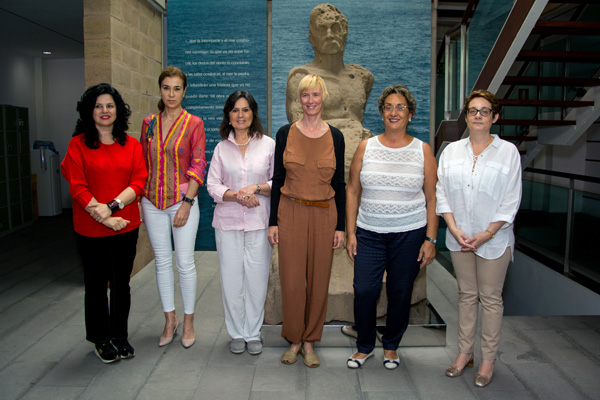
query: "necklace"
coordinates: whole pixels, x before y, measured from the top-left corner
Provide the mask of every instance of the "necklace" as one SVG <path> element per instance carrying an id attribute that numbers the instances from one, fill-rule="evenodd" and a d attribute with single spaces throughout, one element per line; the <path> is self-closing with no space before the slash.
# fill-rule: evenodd
<path id="1" fill-rule="evenodd" d="M 236 144 L 238 147 L 242 147 L 248 145 L 250 142 L 252 138 L 253 137 L 249 137 L 247 141 L 245 143 L 241 144 L 236 143 Z"/>

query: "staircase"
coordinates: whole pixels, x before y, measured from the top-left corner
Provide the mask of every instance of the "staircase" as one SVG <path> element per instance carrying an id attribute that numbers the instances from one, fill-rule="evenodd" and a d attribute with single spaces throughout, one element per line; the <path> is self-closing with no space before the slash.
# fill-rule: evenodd
<path id="1" fill-rule="evenodd" d="M 550 1 L 546 0 L 517 0 L 473 88 L 490 90 L 498 96 L 502 110 L 493 132 L 516 144 L 523 155 L 522 165 L 525 169 L 546 145 L 568 146 L 574 144 L 600 116 L 600 6 L 597 0 Z M 463 113 L 455 121 L 443 121 L 436 135 L 436 152 L 443 147 L 443 143 L 456 140 L 466 134 Z"/>

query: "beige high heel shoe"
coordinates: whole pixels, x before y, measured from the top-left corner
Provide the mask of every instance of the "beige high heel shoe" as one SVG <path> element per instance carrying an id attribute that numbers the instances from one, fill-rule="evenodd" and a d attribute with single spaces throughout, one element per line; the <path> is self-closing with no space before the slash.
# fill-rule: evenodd
<path id="1" fill-rule="evenodd" d="M 457 367 L 459 366 L 451 365 L 451 366 L 447 368 L 445 372 L 446 376 L 454 378 L 455 377 L 461 376 L 463 373 L 465 368 L 473 368 L 474 364 L 474 356 L 475 355 L 471 354 L 470 358 L 466 365 L 462 368 Z"/>
<path id="2" fill-rule="evenodd" d="M 178 326 L 180 322 L 178 317 L 176 317 L 176 323 L 171 336 L 167 337 L 162 336 L 159 338 L 159 342 L 158 346 L 161 347 L 165 346 L 171 343 L 177 330 Z"/>

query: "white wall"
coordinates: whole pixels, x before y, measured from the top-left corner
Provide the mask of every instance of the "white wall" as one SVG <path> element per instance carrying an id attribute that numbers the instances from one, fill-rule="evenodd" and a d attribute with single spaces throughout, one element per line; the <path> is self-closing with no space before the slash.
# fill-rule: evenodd
<path id="1" fill-rule="evenodd" d="M 0 103 L 29 108 L 30 146 L 36 140 L 46 140 L 54 142 L 62 160 L 66 152 L 77 119 L 76 104 L 85 88 L 84 59 L 44 60 L 28 56 L 8 49 L 0 48 L 0 80 L 1 78 Z M 65 209 L 71 207 L 72 201 L 68 191 L 68 185 L 64 179 L 61 181 L 62 205 Z"/>
<path id="2" fill-rule="evenodd" d="M 31 144 L 37 138 L 36 111 L 35 82 L 35 63 L 32 57 L 0 47 L 0 76 L 2 89 L 0 91 L 0 104 L 4 104 L 29 108 L 30 139 Z"/>
<path id="3" fill-rule="evenodd" d="M 518 251 L 515 251 L 514 262 L 509 265 L 503 293 L 505 315 L 547 316 L 552 315 L 600 315 L 600 295 L 599 295 Z"/>
<path id="4" fill-rule="evenodd" d="M 44 106 L 43 131 L 43 140 L 53 141 L 61 159 L 65 156 L 78 116 L 76 109 L 77 103 L 85 89 L 84 59 L 64 59 L 62 60 L 46 60 L 42 63 L 43 71 L 43 102 Z M 67 182 L 63 179 L 61 180 L 62 208 L 71 208 L 72 202 Z"/>

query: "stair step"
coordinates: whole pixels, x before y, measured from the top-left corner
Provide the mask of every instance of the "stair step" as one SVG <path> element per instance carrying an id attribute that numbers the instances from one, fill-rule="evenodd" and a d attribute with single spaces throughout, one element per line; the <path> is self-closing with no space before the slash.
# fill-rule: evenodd
<path id="1" fill-rule="evenodd" d="M 600 79 L 596 78 L 578 78 L 556 77 L 539 77 L 517 76 L 506 76 L 503 82 L 504 85 L 518 85 L 541 86 L 572 86 L 591 87 L 600 86 Z"/>
<path id="2" fill-rule="evenodd" d="M 542 126 L 568 126 L 575 125 L 577 121 L 565 120 L 536 120 L 514 119 L 500 119 L 494 124 L 499 125 L 519 125 Z"/>
<path id="3" fill-rule="evenodd" d="M 589 107 L 594 106 L 594 101 L 573 101 L 551 100 L 540 100 L 518 99 L 500 99 L 499 101 L 500 105 L 505 106 L 511 106 L 534 107 L 559 107 L 563 108 L 582 107 Z"/>
<path id="4" fill-rule="evenodd" d="M 541 61 L 564 62 L 593 63 L 600 63 L 600 52 L 563 51 L 553 51 L 531 50 L 521 50 L 516 59 L 518 61 Z"/>
<path id="5" fill-rule="evenodd" d="M 552 35 L 584 35 L 589 36 L 600 35 L 600 22 L 564 21 L 537 21 L 536 24 L 531 33 L 533 34 Z"/>

